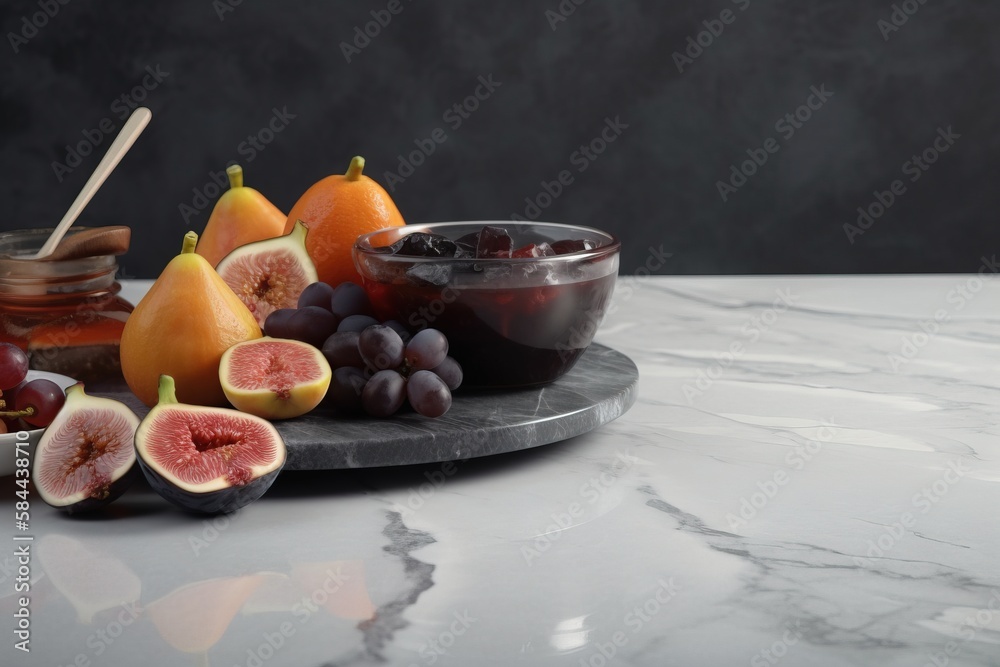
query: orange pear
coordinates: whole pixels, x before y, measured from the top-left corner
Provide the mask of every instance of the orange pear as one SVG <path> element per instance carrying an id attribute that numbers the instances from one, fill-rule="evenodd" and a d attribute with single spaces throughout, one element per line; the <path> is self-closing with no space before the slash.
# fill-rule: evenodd
<path id="1" fill-rule="evenodd" d="M 178 400 L 185 403 L 210 406 L 225 406 L 226 400 L 219 378 L 219 366 L 223 353 L 234 344 L 261 337 L 262 333 L 253 315 L 204 258 L 194 252 L 198 238 L 195 232 L 185 234 L 182 253 L 171 260 L 127 320 L 122 334 L 120 352 L 123 375 L 132 392 L 149 407 L 157 403 L 159 376 L 166 373 L 176 380 Z"/>
<path id="2" fill-rule="evenodd" d="M 226 169 L 231 187 L 219 198 L 205 227 L 196 251 L 214 267 L 228 254 L 237 247 L 253 242 L 273 238 L 283 234 L 287 217 L 257 190 L 243 185 L 243 170 L 239 165 L 232 165 Z"/>

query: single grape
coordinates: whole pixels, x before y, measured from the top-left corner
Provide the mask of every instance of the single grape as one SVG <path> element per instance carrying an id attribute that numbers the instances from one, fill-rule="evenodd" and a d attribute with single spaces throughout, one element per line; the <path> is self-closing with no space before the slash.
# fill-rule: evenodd
<path id="1" fill-rule="evenodd" d="M 325 400 L 338 409 L 348 412 L 360 412 L 362 408 L 362 394 L 367 382 L 364 372 L 356 367 L 342 367 L 334 369 L 331 381 Z"/>
<path id="2" fill-rule="evenodd" d="M 322 282 L 316 282 L 310 284 L 304 288 L 300 295 L 296 306 L 300 309 L 309 306 L 317 306 L 331 311 L 331 300 L 335 290 L 329 284 Z"/>
<path id="3" fill-rule="evenodd" d="M 377 325 L 378 321 L 372 317 L 367 315 L 349 315 L 341 321 L 337 329 L 337 332 L 354 331 L 359 333 L 368 327 L 373 325 Z"/>
<path id="4" fill-rule="evenodd" d="M 321 350 L 332 368 L 349 367 L 362 369 L 366 366 L 358 347 L 359 333 L 355 331 L 346 331 L 333 333 L 324 343 Z"/>
<path id="5" fill-rule="evenodd" d="M 6 390 L 14 387 L 24 380 L 28 370 L 29 361 L 25 353 L 18 347 L 10 343 L 0 343 L 0 390 Z"/>
<path id="6" fill-rule="evenodd" d="M 405 360 L 410 369 L 417 370 L 427 370 L 437 367 L 443 362 L 447 355 L 449 347 L 448 341 L 444 334 L 435 329 L 424 329 L 413 336 L 406 345 L 404 354 Z"/>
<path id="7" fill-rule="evenodd" d="M 431 370 L 442 379 L 451 391 L 456 390 L 461 384 L 464 376 L 463 371 L 460 365 L 454 358 L 449 356 L 438 366 Z"/>
<path id="8" fill-rule="evenodd" d="M 36 427 L 44 427 L 50 424 L 65 402 L 65 395 L 62 389 L 52 381 L 43 379 L 36 379 L 27 383 L 19 390 L 15 399 L 15 410 L 22 411 L 30 407 L 34 409 L 34 414 L 23 416 L 23 420 Z"/>
<path id="9" fill-rule="evenodd" d="M 369 415 L 382 418 L 390 416 L 396 412 L 403 404 L 406 393 L 406 381 L 396 370 L 380 370 L 374 374 L 364 387 L 361 398 L 363 408 Z"/>
<path id="10" fill-rule="evenodd" d="M 362 357 L 369 366 L 377 370 L 394 369 L 401 365 L 403 360 L 404 343 L 400 336 L 388 326 L 377 324 L 366 328 L 359 334 L 358 348 Z"/>
<path id="11" fill-rule="evenodd" d="M 327 310 L 317 306 L 307 306 L 296 311 L 288 321 L 287 327 L 290 338 L 307 343 L 316 347 L 321 347 L 328 338 L 337 330 L 338 322 L 337 317 Z"/>
<path id="12" fill-rule="evenodd" d="M 291 338 L 288 326 L 290 319 L 297 311 L 293 308 L 284 308 L 273 311 L 265 320 L 263 330 L 266 335 L 275 338 Z"/>
<path id="13" fill-rule="evenodd" d="M 411 334 L 409 332 L 401 323 L 396 320 L 389 320 L 382 323 L 395 331 L 405 343 L 411 338 Z"/>
<path id="14" fill-rule="evenodd" d="M 345 282 L 338 285 L 334 290 L 331 297 L 331 311 L 341 319 L 354 315 L 366 315 L 371 316 L 373 312 L 369 298 L 363 287 L 351 282 Z"/>
<path id="15" fill-rule="evenodd" d="M 437 418 L 447 412 L 452 402 L 452 395 L 447 385 L 439 376 L 428 370 L 419 370 L 411 375 L 407 381 L 406 392 L 410 404 L 417 413 L 430 418 Z"/>

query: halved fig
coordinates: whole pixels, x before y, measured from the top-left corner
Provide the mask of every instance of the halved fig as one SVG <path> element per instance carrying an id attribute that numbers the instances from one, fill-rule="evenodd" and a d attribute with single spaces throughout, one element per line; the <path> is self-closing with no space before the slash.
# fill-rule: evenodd
<path id="1" fill-rule="evenodd" d="M 219 369 L 221 383 L 226 397 L 238 410 L 267 419 L 283 419 L 296 417 L 311 411 L 323 400 L 331 382 L 332 370 L 322 352 L 311 345 L 298 341 L 265 337 L 233 345 L 223 354 Z"/>
<path id="2" fill-rule="evenodd" d="M 159 401 L 142 421 L 136 431 L 135 447 L 140 467 L 153 489 L 167 500 L 185 509 L 212 514 L 234 511 L 261 497 L 274 481 L 286 461 L 286 447 L 276 429 L 266 420 L 230 409 L 178 404 L 173 377 L 161 374 L 159 382 Z"/>
<path id="3" fill-rule="evenodd" d="M 70 514 L 99 508 L 118 498 L 134 480 L 136 459 L 133 444 L 135 432 L 140 422 L 137 416 L 124 404 L 110 399 L 88 396 L 81 382 L 67 388 L 65 404 L 39 440 L 34 459 L 32 476 L 40 496 L 45 502 Z"/>
<path id="4" fill-rule="evenodd" d="M 247 244 L 236 248 L 222 259 L 216 267 L 217 272 L 255 316 L 259 325 L 263 326 L 268 315 L 279 309 L 296 307 L 301 292 L 310 284 L 318 281 L 317 271 L 306 250 L 305 244 L 308 228 L 298 220 L 291 231 L 286 235 Z"/>

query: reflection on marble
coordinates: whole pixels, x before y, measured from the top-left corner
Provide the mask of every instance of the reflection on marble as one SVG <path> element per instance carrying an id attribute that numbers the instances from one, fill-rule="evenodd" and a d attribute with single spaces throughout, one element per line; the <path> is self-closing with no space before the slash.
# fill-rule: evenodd
<path id="1" fill-rule="evenodd" d="M 179 513 L 142 486 L 125 495 L 106 517 L 76 520 L 32 504 L 32 653 L 16 655 L 7 630 L 0 664 L 284 666 L 399 665 L 872 665 L 997 665 L 1000 650 L 1000 533 L 992 525 L 1000 494 L 1000 381 L 991 361 L 1000 342 L 999 287 L 988 280 L 972 292 L 966 276 L 800 278 L 660 278 L 627 283 L 597 339 L 636 360 L 640 374 L 637 403 L 626 415 L 584 435 L 545 447 L 446 464 L 283 474 L 265 498 L 231 517 L 207 519 Z M 0 613 L 11 622 L 16 565 L 10 547 L 0 559 Z M 122 582 L 94 587 L 72 563 L 94 562 L 95 579 Z"/>

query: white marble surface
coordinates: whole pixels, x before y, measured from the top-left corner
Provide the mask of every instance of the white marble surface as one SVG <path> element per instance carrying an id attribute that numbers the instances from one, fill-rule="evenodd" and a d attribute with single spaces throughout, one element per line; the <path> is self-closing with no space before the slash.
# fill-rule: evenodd
<path id="1" fill-rule="evenodd" d="M 590 434 L 536 450 L 442 466 L 283 475 L 267 497 L 228 519 L 207 520 L 180 514 L 144 488 L 130 491 L 104 519 L 72 520 L 32 503 L 31 654 L 18 653 L 7 630 L 0 651 L 2 665 L 253 665 L 309 667 L 324 665 L 868 665 L 1000 665 L 1000 442 L 1000 374 L 1000 282 L 961 276 L 896 277 L 624 278 L 597 340 L 632 356 L 641 372 L 638 403 L 624 417 Z M 0 557 L 0 613 L 11 623 L 16 566 L 9 546 Z M 14 534 L 10 511 L 2 531 Z"/>

